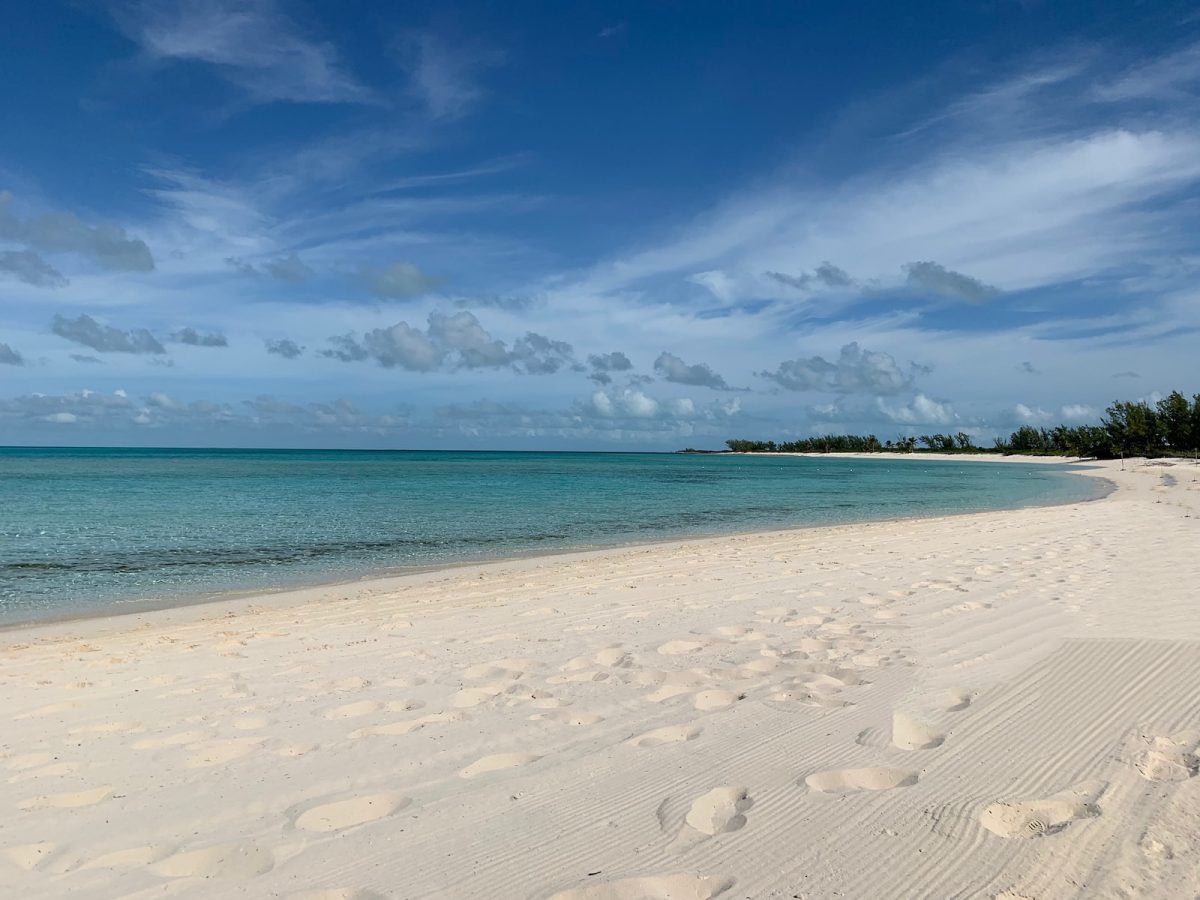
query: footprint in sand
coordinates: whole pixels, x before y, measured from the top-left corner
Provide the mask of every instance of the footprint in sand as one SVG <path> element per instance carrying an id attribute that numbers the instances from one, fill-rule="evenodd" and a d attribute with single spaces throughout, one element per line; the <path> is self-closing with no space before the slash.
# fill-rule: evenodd
<path id="1" fill-rule="evenodd" d="M 421 717 L 377 726 L 370 726 L 358 729 L 350 733 L 349 738 L 354 739 L 370 736 L 392 736 L 412 733 L 428 725 L 465 720 L 466 714 L 459 712 L 444 712 L 440 713 L 430 714 Z"/>
<path id="2" fill-rule="evenodd" d="M 244 879 L 263 874 L 271 870 L 276 862 L 270 850 L 251 843 L 243 844 L 223 844 L 201 849 L 173 854 L 149 866 L 149 870 L 164 877 L 190 877 Z"/>
<path id="3" fill-rule="evenodd" d="M 659 687 L 654 691 L 644 696 L 644 699 L 649 702 L 660 703 L 682 694 L 690 693 L 692 689 L 690 686 L 681 684 L 666 684 Z"/>
<path id="4" fill-rule="evenodd" d="M 694 801 L 677 836 L 669 848 L 675 852 L 682 852 L 711 837 L 741 829 L 746 823 L 745 813 L 754 804 L 745 787 L 723 786 L 710 791 Z"/>
<path id="5" fill-rule="evenodd" d="M 32 871 L 45 862 L 58 847 L 57 843 L 49 842 L 40 842 L 5 848 L 0 855 L 19 868 L 25 871 Z"/>
<path id="6" fill-rule="evenodd" d="M 945 697 L 946 705 L 945 707 L 946 711 L 955 712 L 967 709 L 971 704 L 974 696 L 968 691 L 961 689 L 951 689 L 946 692 Z"/>
<path id="7" fill-rule="evenodd" d="M 387 817 L 411 804 L 410 798 L 394 793 L 379 793 L 311 806 L 297 816 L 294 823 L 296 828 L 306 831 L 322 833 L 343 830 Z"/>
<path id="8" fill-rule="evenodd" d="M 528 717 L 531 721 L 538 721 L 545 720 L 556 721 L 575 726 L 590 726 L 603 721 L 603 717 L 597 714 L 574 712 L 563 710 L 556 710 L 547 712 L 533 714 Z"/>
<path id="9" fill-rule="evenodd" d="M 111 852 L 86 862 L 78 867 L 82 870 L 86 870 L 106 868 L 143 868 L 167 856 L 173 848 L 145 845 Z"/>
<path id="10" fill-rule="evenodd" d="M 80 808 L 95 805 L 109 796 L 112 790 L 110 786 L 105 786 L 76 792 L 53 794 L 32 797 L 18 803 L 18 807 L 23 810 L 56 809 L 69 809 Z"/>
<path id="11" fill-rule="evenodd" d="M 917 774 L 906 770 L 882 767 L 868 767 L 830 770 L 811 774 L 805 778 L 805 784 L 812 790 L 824 793 L 845 793 L 884 790 L 913 785 L 919 780 Z"/>
<path id="12" fill-rule="evenodd" d="M 1099 781 L 1080 784 L 1045 799 L 1022 801 L 1004 801 L 991 804 L 981 813 L 980 822 L 988 830 L 1004 838 L 1028 838 L 1052 834 L 1063 830 L 1076 821 L 1101 815 L 1096 803 L 1107 785 Z"/>
<path id="13" fill-rule="evenodd" d="M 50 752 L 33 752 L 16 755 L 5 760 L 4 765 L 7 769 L 17 771 L 38 767 L 45 765 L 55 758 Z"/>
<path id="14" fill-rule="evenodd" d="M 716 711 L 730 708 L 739 701 L 745 698 L 745 694 L 726 690 L 716 689 L 698 692 L 694 697 L 693 704 L 698 711 Z"/>
<path id="15" fill-rule="evenodd" d="M 642 748 L 656 747 L 664 744 L 684 742 L 693 740 L 699 736 L 702 730 L 699 725 L 677 725 L 661 727 L 650 731 L 625 741 L 627 745 Z"/>
<path id="16" fill-rule="evenodd" d="M 379 711 L 383 708 L 383 703 L 371 700 L 364 700 L 343 705 L 326 710 L 322 715 L 327 719 L 342 719 L 359 717 Z"/>
<path id="17" fill-rule="evenodd" d="M 1133 761 L 1140 774 L 1148 780 L 1159 782 L 1175 782 L 1184 781 L 1196 775 L 1200 767 L 1200 735 L 1192 731 L 1168 737 L 1145 734 L 1140 735 L 1141 749 L 1136 753 Z"/>
<path id="18" fill-rule="evenodd" d="M 101 734 L 128 733 L 136 730 L 141 727 L 138 723 L 122 722 L 102 722 L 70 729 L 66 732 L 70 735 Z"/>
<path id="19" fill-rule="evenodd" d="M 728 890 L 734 883 L 732 879 L 715 876 L 701 876 L 690 874 L 670 874 L 629 878 L 566 890 L 553 894 L 548 900 L 710 900 Z"/>
<path id="20" fill-rule="evenodd" d="M 497 665 L 487 664 L 477 664 L 464 669 L 461 674 L 464 680 L 478 680 L 491 679 L 503 677 L 514 678 L 520 677 L 523 673 L 510 671 Z"/>
<path id="21" fill-rule="evenodd" d="M 790 617 L 795 615 L 796 609 L 781 606 L 762 609 L 756 611 L 755 615 L 764 622 L 770 624 L 781 624 Z"/>
<path id="22" fill-rule="evenodd" d="M 893 713 L 892 742 L 895 747 L 902 750 L 920 750 L 936 748 L 944 742 L 946 736 L 933 727 L 904 712 L 897 711 Z"/>
<path id="23" fill-rule="evenodd" d="M 457 708 L 470 708 L 481 704 L 504 693 L 511 686 L 506 683 L 486 685 L 478 688 L 469 688 L 458 691 L 451 699 L 451 705 Z"/>
<path id="24" fill-rule="evenodd" d="M 657 648 L 657 652 L 662 655 L 669 656 L 673 656 L 684 655 L 699 651 L 709 646 L 710 642 L 706 640 L 685 640 L 681 639 L 669 641 L 661 645 Z"/>
<path id="25" fill-rule="evenodd" d="M 214 741 L 195 751 L 185 764 L 187 768 L 201 768 L 224 764 L 248 755 L 252 753 L 264 743 L 266 739 L 260 737 Z"/>
<path id="26" fill-rule="evenodd" d="M 62 702 L 44 706 L 23 714 L 12 717 L 19 720 L 52 716 L 65 712 L 76 707 L 77 704 L 73 702 Z"/>
<path id="27" fill-rule="evenodd" d="M 61 762 L 34 769 L 29 769 L 21 771 L 7 779 L 8 783 L 12 784 L 30 780 L 35 780 L 43 778 L 54 778 L 72 774 L 80 769 L 80 764 L 72 762 Z"/>
<path id="28" fill-rule="evenodd" d="M 541 759 L 540 755 L 525 753 L 506 753 L 486 756 L 458 772 L 460 778 L 468 779 L 492 772 L 522 767 Z"/>
<path id="29" fill-rule="evenodd" d="M 344 692 L 360 690 L 370 686 L 371 682 L 366 678 L 359 676 L 351 676 L 339 680 L 328 686 L 331 690 Z"/>

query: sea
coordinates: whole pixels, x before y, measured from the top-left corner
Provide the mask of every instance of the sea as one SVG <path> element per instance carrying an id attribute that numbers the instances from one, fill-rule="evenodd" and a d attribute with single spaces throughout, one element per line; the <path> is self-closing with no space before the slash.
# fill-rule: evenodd
<path id="1" fill-rule="evenodd" d="M 651 453 L 344 451 L 61 448 L 0 448 L 0 625 L 113 612 L 143 604 L 170 605 L 249 591 L 271 591 L 451 564 L 696 536 L 1067 503 L 1095 498 L 1105 490 L 1097 480 L 1072 474 L 1068 465 L 879 459 Z"/>

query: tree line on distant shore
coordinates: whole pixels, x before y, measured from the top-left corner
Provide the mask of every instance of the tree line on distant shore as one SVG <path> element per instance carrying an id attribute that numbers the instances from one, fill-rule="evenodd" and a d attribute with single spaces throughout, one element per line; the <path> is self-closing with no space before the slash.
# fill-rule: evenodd
<path id="1" fill-rule="evenodd" d="M 977 447 L 969 434 L 960 431 L 952 435 L 939 433 L 916 436 L 902 436 L 881 442 L 875 435 L 826 435 L 781 442 L 738 439 L 727 440 L 726 445 L 731 452 L 831 453 L 836 452 L 919 452 L 1028 454 L 1107 458 L 1122 456 L 1191 455 L 1200 447 L 1200 394 L 1195 394 L 1190 402 L 1180 391 L 1174 391 L 1153 405 L 1143 401 L 1116 401 L 1108 407 L 1099 425 L 1059 426 L 1052 428 L 1021 426 L 1006 439 L 996 438 L 991 448 Z"/>

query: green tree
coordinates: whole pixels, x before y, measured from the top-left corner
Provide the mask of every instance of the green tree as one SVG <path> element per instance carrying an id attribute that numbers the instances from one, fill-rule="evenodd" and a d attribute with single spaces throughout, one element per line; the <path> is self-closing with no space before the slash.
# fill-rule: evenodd
<path id="1" fill-rule="evenodd" d="M 1192 408 L 1185 396 L 1178 391 L 1173 391 L 1167 396 L 1157 402 L 1157 418 L 1162 438 L 1168 447 L 1180 451 L 1194 447 L 1195 441 L 1192 430 Z"/>
<path id="2" fill-rule="evenodd" d="M 1125 454 L 1134 455 L 1153 455 L 1161 449 L 1161 442 L 1156 414 L 1144 401 L 1130 402 L 1116 401 L 1107 408 L 1104 424 L 1117 450 Z"/>

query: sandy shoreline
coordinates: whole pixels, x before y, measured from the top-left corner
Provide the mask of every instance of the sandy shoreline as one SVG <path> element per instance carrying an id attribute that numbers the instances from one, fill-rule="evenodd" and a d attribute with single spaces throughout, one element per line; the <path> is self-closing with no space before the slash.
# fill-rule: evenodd
<path id="1" fill-rule="evenodd" d="M 408 579 L 462 569 L 484 567 L 511 562 L 552 557 L 587 557 L 608 552 L 637 547 L 665 547 L 672 544 L 747 534 L 775 534 L 802 529 L 837 527 L 817 524 L 754 528 L 719 534 L 688 534 L 667 538 L 653 537 L 591 547 L 548 550 L 536 549 L 489 558 L 438 562 L 393 572 L 368 572 L 352 578 L 341 576 L 264 589 L 260 588 L 172 595 L 158 598 L 121 600 L 95 610 L 70 609 L 51 616 L 40 616 L 26 620 L 0 621 L 0 635 L 7 631 L 21 631 L 88 620 L 151 614 L 164 615 L 175 609 L 220 604 L 236 609 L 267 604 L 274 606 L 318 600 L 366 586 L 387 590 L 402 586 Z M 753 456 L 774 456 L 911 461 L 916 460 L 949 461 L 953 462 L 965 460 L 998 463 L 1072 464 L 1080 462 L 1079 458 L 1014 455 L 921 453 L 923 454 L 879 453 L 744 453 L 724 455 Z M 946 516 L 905 516 L 898 519 L 873 519 L 868 521 L 885 522 L 923 518 L 942 518 Z M 1094 477 L 1095 473 L 1079 473 Z"/>
<path id="2" fill-rule="evenodd" d="M 1118 490 L 1094 503 L 707 538 L 443 569 L 415 575 L 111 617 L 34 625 L 0 634 L 0 809 L 0 875 L 15 897 L 191 896 L 684 898 L 731 897 L 1192 897 L 1198 892 L 1200 653 L 1200 469 L 1194 463 L 1148 464 L 1087 463 Z"/>

